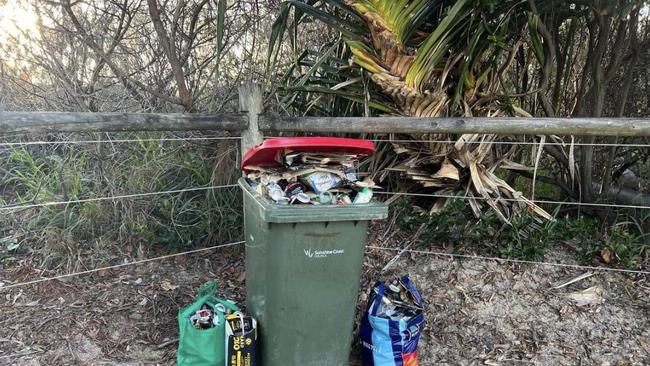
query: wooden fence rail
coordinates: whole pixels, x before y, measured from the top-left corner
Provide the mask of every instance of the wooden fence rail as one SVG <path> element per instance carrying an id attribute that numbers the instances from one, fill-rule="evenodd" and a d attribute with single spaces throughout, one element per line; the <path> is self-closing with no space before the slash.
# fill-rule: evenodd
<path id="1" fill-rule="evenodd" d="M 169 113 L 97 113 L 75 112 L 0 112 L 0 135 L 22 133 L 90 132 L 139 131 L 170 131 L 193 130 L 214 130 L 236 132 L 240 132 L 248 128 L 248 118 L 246 114 L 239 113 L 223 114 L 191 114 Z"/>
<path id="2" fill-rule="evenodd" d="M 591 136 L 650 136 L 650 119 L 632 118 L 603 118 L 597 119 L 581 118 L 428 118 L 394 117 L 286 117 L 261 114 L 258 119 L 259 131 L 270 133 L 291 132 L 336 133 L 369 133 L 386 134 L 391 133 L 414 134 L 421 133 L 444 134 L 462 134 L 471 133 L 505 135 L 560 135 Z M 213 114 L 147 113 L 95 113 L 73 112 L 0 112 L 0 134 L 5 135 L 20 133 L 95 132 L 128 131 L 160 131 L 211 130 L 241 133 L 248 128 L 249 113 Z"/>
<path id="3" fill-rule="evenodd" d="M 530 135 L 650 137 L 650 118 L 473 118 L 457 117 L 451 118 L 365 117 L 297 117 L 275 116 L 262 113 L 262 90 L 258 84 L 246 84 L 239 87 L 239 113 L 219 114 L 139 113 L 32 112 L 0 112 L 0 136 L 23 133 L 94 132 L 127 131 L 170 131 L 209 130 L 229 132 L 241 137 L 241 153 L 243 154 L 263 139 L 262 133 L 273 134 L 288 132 L 328 133 L 421 134 L 465 134 Z"/>
<path id="4" fill-rule="evenodd" d="M 421 133 L 444 134 L 468 134 L 473 133 L 503 135 L 564 135 L 587 136 L 650 136 L 650 119 L 620 118 L 615 119 L 607 118 L 594 119 L 586 118 L 424 118 L 396 117 L 374 117 L 370 118 L 356 117 L 278 117 L 261 115 L 259 122 L 259 129 L 265 132 L 317 132 L 328 133 L 337 132 L 360 133 L 393 133 L 414 134 Z"/>
<path id="5" fill-rule="evenodd" d="M 36 112 L 0 112 L 0 135 L 19 133 L 70 132 L 207 130 L 227 131 L 240 134 L 244 140 L 243 145 L 249 146 L 261 139 L 260 131 L 270 133 L 294 132 L 333 133 L 368 133 L 385 134 L 392 133 L 415 134 L 421 133 L 442 134 L 466 134 L 470 133 L 504 135 L 559 135 L 590 136 L 650 136 L 650 118 L 467 118 L 463 117 L 443 118 L 377 117 L 288 117 L 262 114 L 262 92 L 260 86 L 255 84 L 244 84 L 239 88 L 240 113 L 222 114 L 129 113 Z"/>

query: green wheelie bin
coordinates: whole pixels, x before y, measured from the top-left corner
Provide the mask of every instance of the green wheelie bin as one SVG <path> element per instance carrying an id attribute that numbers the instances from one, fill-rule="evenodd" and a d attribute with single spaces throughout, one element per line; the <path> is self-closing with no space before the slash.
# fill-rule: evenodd
<path id="1" fill-rule="evenodd" d="M 260 366 L 331 366 L 348 365 L 355 312 L 369 220 L 387 218 L 387 206 L 382 203 L 375 203 L 343 205 L 277 205 L 262 197 L 252 189 L 245 179 L 241 178 L 239 183 L 244 193 L 244 209 L 246 244 L 246 284 L 248 312 L 258 319 L 260 338 Z"/>

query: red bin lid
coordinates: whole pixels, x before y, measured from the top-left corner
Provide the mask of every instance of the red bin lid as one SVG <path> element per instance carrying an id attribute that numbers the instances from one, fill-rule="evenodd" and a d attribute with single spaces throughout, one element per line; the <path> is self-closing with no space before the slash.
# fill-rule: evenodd
<path id="1" fill-rule="evenodd" d="M 279 164 L 275 159 L 279 151 L 287 149 L 292 151 L 307 152 L 329 153 L 356 154 L 366 156 L 371 155 L 375 150 L 375 145 L 372 141 L 360 139 L 328 137 L 284 137 L 268 139 L 249 150 L 242 160 L 242 168 L 245 172 L 247 166 L 266 166 Z"/>

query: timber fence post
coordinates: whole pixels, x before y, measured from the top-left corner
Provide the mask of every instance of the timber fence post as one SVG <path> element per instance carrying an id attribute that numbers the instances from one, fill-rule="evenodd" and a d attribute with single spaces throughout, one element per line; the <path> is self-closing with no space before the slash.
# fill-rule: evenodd
<path id="1" fill-rule="evenodd" d="M 259 116 L 262 112 L 262 92 L 261 85 L 253 82 L 248 82 L 239 86 L 239 111 L 248 113 L 248 125 L 247 129 L 243 130 L 241 136 L 241 156 L 243 157 L 249 149 L 263 141 L 263 137 L 259 129 Z"/>

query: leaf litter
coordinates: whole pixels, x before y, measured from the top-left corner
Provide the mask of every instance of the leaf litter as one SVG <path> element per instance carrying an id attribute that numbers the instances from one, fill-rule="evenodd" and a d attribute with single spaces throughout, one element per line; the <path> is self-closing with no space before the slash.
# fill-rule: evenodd
<path id="1" fill-rule="evenodd" d="M 650 282 L 648 276 L 598 272 L 556 290 L 551 287 L 579 277 L 583 272 L 574 269 L 510 264 L 496 261 L 458 260 L 404 252 L 382 275 L 381 271 L 398 252 L 371 250 L 366 254 L 356 316 L 358 320 L 365 308 L 369 289 L 375 281 L 405 274 L 410 276 L 425 298 L 427 321 L 419 347 L 420 365 L 510 365 L 522 363 L 536 365 L 650 365 Z M 81 276 L 3 292 L 0 301 L 0 363 L 20 365 L 72 365 L 88 363 L 102 365 L 174 365 L 177 333 L 176 317 L 178 308 L 188 303 L 203 282 L 213 278 L 219 285 L 219 295 L 244 304 L 244 252 L 229 248 L 209 255 L 190 255 L 183 262 L 166 261 L 108 271 L 102 276 Z M 414 234 L 391 230 L 391 221 L 373 224 L 368 244 L 400 248 L 411 240 Z M 8 283 L 24 280 L 21 273 L 37 273 L 22 261 L 22 268 L 2 268 L 3 282 Z M 547 261 L 572 263 L 572 255 L 561 248 L 554 248 Z M 444 251 L 433 243 L 420 243 L 412 249 Z M 354 345 L 351 364 L 359 365 L 358 348 Z M 579 306 L 575 299 L 587 300 L 584 306 Z M 26 308 L 33 315 L 25 316 Z"/>

